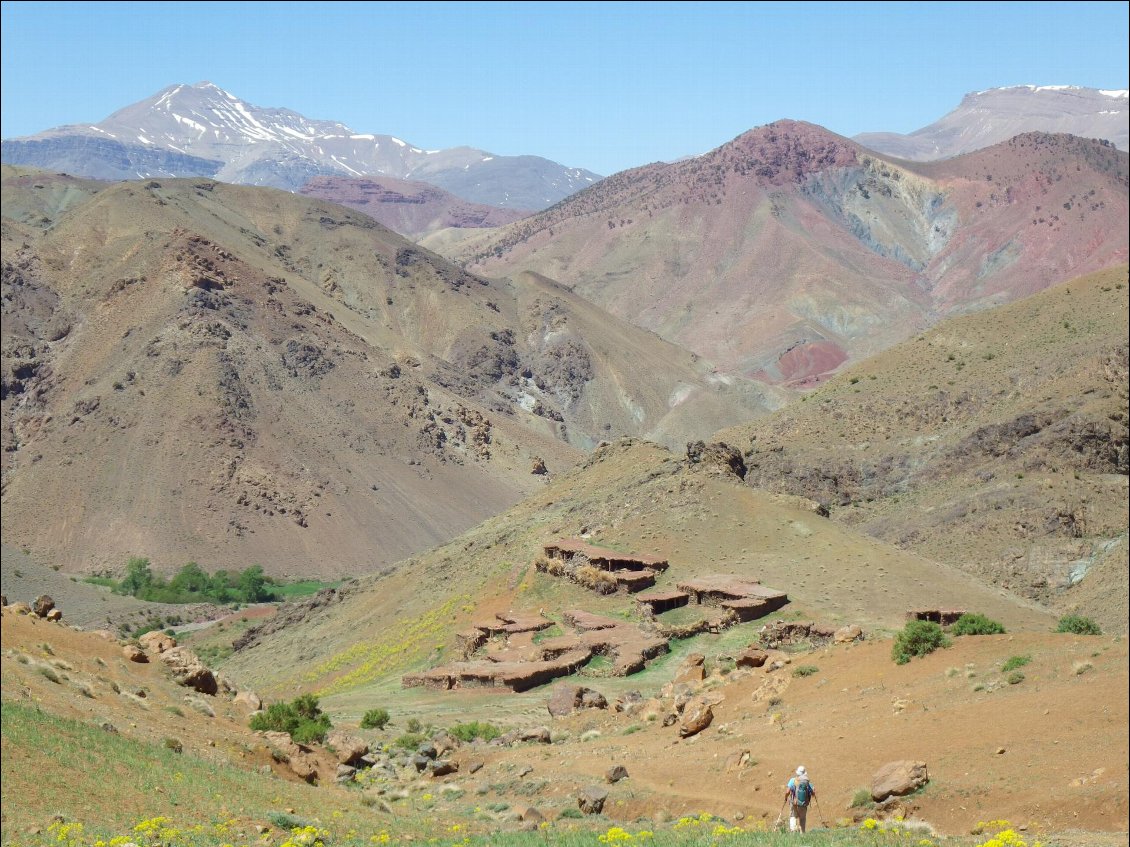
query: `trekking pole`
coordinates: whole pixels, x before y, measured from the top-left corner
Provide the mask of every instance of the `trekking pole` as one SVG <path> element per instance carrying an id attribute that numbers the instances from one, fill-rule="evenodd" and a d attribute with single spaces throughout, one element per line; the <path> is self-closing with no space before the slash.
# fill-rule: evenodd
<path id="1" fill-rule="evenodd" d="M 819 804 L 818 798 L 814 793 L 813 797 L 814 803 L 816 807 L 818 815 L 820 816 L 820 820 L 822 827 L 828 828 L 829 826 L 827 822 L 823 817 L 822 810 Z"/>
<path id="2" fill-rule="evenodd" d="M 786 804 L 788 803 L 788 798 L 783 802 L 774 825 L 774 831 L 780 826 L 783 813 L 785 809 Z"/>

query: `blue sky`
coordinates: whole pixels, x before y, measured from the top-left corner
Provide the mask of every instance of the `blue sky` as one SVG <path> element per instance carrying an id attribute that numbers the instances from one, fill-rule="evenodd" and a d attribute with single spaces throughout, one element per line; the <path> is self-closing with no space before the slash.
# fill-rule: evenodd
<path id="1" fill-rule="evenodd" d="M 210 80 L 255 105 L 289 107 L 310 117 L 340 120 L 359 132 L 390 133 L 428 150 L 466 144 L 501 154 L 532 153 L 604 174 L 656 160 L 667 160 L 717 147 L 747 129 L 784 117 L 811 121 L 848 136 L 865 131 L 912 131 L 951 111 L 968 91 L 1017 84 L 1066 84 L 1126 89 L 1130 3 L 1108 3 L 439 3 L 3 3 L 0 89 L 3 138 L 24 135 L 64 123 L 91 123 L 170 84 Z"/>

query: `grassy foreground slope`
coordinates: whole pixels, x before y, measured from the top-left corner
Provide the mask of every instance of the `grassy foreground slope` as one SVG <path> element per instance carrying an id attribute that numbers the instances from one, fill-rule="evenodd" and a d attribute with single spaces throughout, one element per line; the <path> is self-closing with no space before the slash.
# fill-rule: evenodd
<path id="1" fill-rule="evenodd" d="M 954 565 L 1020 595 L 1095 615 L 1108 628 L 1125 633 L 1127 612 L 1126 541 L 1127 489 L 1128 291 L 1126 265 L 1077 279 L 1013 304 L 952 320 L 845 372 L 798 402 L 765 418 L 721 432 L 718 437 L 744 449 L 752 487 L 813 498 L 829 507 L 833 520 L 900 547 Z"/>

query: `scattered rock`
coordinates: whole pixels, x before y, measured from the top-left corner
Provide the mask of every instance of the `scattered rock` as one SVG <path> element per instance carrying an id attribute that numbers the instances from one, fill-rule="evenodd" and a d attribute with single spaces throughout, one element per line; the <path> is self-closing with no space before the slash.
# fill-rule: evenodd
<path id="1" fill-rule="evenodd" d="M 906 796 L 924 785 L 929 781 L 926 763 L 903 760 L 888 763 L 879 769 L 872 777 L 871 795 L 874 802 L 880 802 L 892 796 Z"/>
<path id="2" fill-rule="evenodd" d="M 47 615 L 55 606 L 54 600 L 48 595 L 41 595 L 36 597 L 32 604 L 32 609 L 38 617 L 45 618 Z"/>
<path id="3" fill-rule="evenodd" d="M 474 774 L 481 770 L 484 766 L 484 762 L 480 760 L 471 763 L 468 768 L 468 774 Z"/>
<path id="4" fill-rule="evenodd" d="M 546 475 L 548 471 L 543 459 L 541 457 L 535 456 L 532 460 L 531 474 L 536 475 Z"/>
<path id="5" fill-rule="evenodd" d="M 683 739 L 697 734 L 709 726 L 713 719 L 713 712 L 709 705 L 700 701 L 693 701 L 685 707 L 682 723 L 679 728 L 679 734 Z"/>
<path id="6" fill-rule="evenodd" d="M 26 603 L 20 602 L 16 602 L 5 608 L 11 613 L 19 615 L 28 615 L 32 614 L 32 608 Z"/>
<path id="7" fill-rule="evenodd" d="M 422 754 L 418 753 L 411 757 L 411 764 L 415 767 L 416 771 L 421 773 L 427 769 L 433 760 Z"/>
<path id="8" fill-rule="evenodd" d="M 682 667 L 677 675 L 675 679 L 675 683 L 697 683 L 705 680 L 705 655 L 698 653 L 692 653 L 686 657 Z"/>
<path id="9" fill-rule="evenodd" d="M 546 819 L 537 807 L 529 806 L 515 806 L 514 810 L 519 820 L 526 822 L 532 822 L 538 825 Z"/>
<path id="10" fill-rule="evenodd" d="M 430 763 L 430 769 L 432 777 L 440 777 L 458 772 L 459 766 L 457 762 L 450 760 L 437 760 Z"/>
<path id="11" fill-rule="evenodd" d="M 725 759 L 724 768 L 725 772 L 731 772 L 739 770 L 747 765 L 751 761 L 750 750 L 741 750 L 733 753 Z"/>
<path id="12" fill-rule="evenodd" d="M 122 650 L 123 657 L 129 661 L 137 663 L 149 663 L 149 657 L 142 649 L 135 645 L 130 644 L 124 646 Z"/>
<path id="13" fill-rule="evenodd" d="M 618 712 L 629 712 L 632 706 L 639 704 L 643 702 L 643 695 L 638 691 L 631 691 L 618 696 L 615 702 L 614 709 Z"/>
<path id="14" fill-rule="evenodd" d="M 608 791 L 602 787 L 596 786 L 592 786 L 583 790 L 578 797 L 578 806 L 582 813 L 589 815 L 600 814 L 608 797 Z"/>
<path id="15" fill-rule="evenodd" d="M 53 622 L 57 622 L 61 620 L 63 616 L 61 612 L 57 607 L 49 611 L 46 616 L 46 619 Z"/>
<path id="16" fill-rule="evenodd" d="M 335 781 L 339 783 L 347 783 L 353 781 L 358 768 L 342 763 L 337 766 L 335 777 Z"/>
<path id="17" fill-rule="evenodd" d="M 849 643 L 862 640 L 864 636 L 861 628 L 857 625 L 851 624 L 836 630 L 833 636 L 834 642 L 838 644 Z"/>
<path id="18" fill-rule="evenodd" d="M 551 733 L 548 727 L 542 726 L 537 727 L 520 730 L 519 738 L 521 741 L 541 743 L 547 744 L 551 743 Z"/>
<path id="19" fill-rule="evenodd" d="M 606 772 L 605 778 L 608 783 L 613 784 L 628 777 L 628 771 L 623 765 L 615 765 Z"/>
<path id="20" fill-rule="evenodd" d="M 766 651 L 755 647 L 750 647 L 738 656 L 736 660 L 737 667 L 759 668 L 766 664 L 769 655 Z"/>

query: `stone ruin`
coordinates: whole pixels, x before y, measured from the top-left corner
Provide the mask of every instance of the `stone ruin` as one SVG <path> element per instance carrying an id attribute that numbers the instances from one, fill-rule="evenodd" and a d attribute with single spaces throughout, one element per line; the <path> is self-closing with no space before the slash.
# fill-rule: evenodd
<path id="1" fill-rule="evenodd" d="M 537 638 L 538 633 L 555 625 L 540 613 L 505 613 L 475 624 L 455 636 L 462 661 L 402 677 L 404 687 L 421 686 L 439 690 L 490 688 L 520 692 L 577 672 L 599 654 L 610 660 L 612 675 L 625 676 L 641 671 L 649 660 L 668 651 L 668 638 L 691 636 L 704 631 L 720 632 L 723 628 L 762 617 L 789 603 L 785 593 L 736 576 L 710 575 L 679 582 L 676 588 L 637 594 L 641 589 L 653 587 L 657 576 L 668 570 L 668 561 L 657 557 L 622 553 L 571 538 L 548 543 L 535 565 L 540 572 L 568 579 L 603 594 L 618 592 L 636 594 L 636 606 L 642 620 L 635 623 L 576 610 L 564 611 L 561 624 L 574 630 L 567 634 Z M 691 604 L 710 608 L 711 613 L 689 624 L 667 624 L 657 616 Z"/>
<path id="2" fill-rule="evenodd" d="M 554 622 L 539 615 L 497 615 L 497 621 L 476 625 L 474 630 L 480 637 L 472 637 L 470 632 L 460 634 L 465 660 L 402 677 L 404 687 L 420 686 L 441 690 L 472 688 L 499 688 L 519 692 L 545 684 L 556 678 L 573 674 L 599 654 L 612 660 L 612 674 L 623 676 L 642 670 L 647 661 L 668 651 L 667 639 L 644 631 L 639 625 L 578 610 L 563 613 L 563 621 L 574 632 L 534 642 L 534 633 L 553 626 Z M 490 641 L 488 631 L 503 638 Z"/>
<path id="3" fill-rule="evenodd" d="M 607 594 L 619 591 L 633 593 L 654 585 L 658 574 L 668 569 L 669 565 L 665 559 L 645 555 L 627 554 L 589 544 L 580 539 L 568 538 L 547 544 L 544 548 L 545 556 L 536 563 L 538 570 L 556 576 L 564 576 L 599 593 Z"/>
<path id="4" fill-rule="evenodd" d="M 911 621 L 917 620 L 934 622 L 942 626 L 949 626 L 955 623 L 962 615 L 966 614 L 966 610 L 916 609 L 918 610 L 908 610 L 906 614 L 906 620 Z"/>

